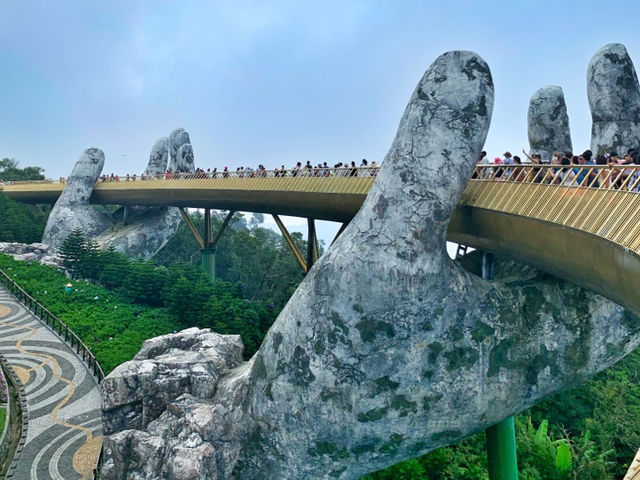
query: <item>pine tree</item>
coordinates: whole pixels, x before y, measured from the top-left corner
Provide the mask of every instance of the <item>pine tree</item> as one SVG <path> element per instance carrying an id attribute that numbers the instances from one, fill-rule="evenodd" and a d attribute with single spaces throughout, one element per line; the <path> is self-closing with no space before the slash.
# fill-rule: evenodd
<path id="1" fill-rule="evenodd" d="M 59 250 L 59 254 L 63 260 L 63 266 L 74 280 L 82 274 L 82 261 L 87 249 L 87 240 L 82 229 L 78 227 L 73 230 L 62 243 Z"/>
<path id="2" fill-rule="evenodd" d="M 99 254 L 99 247 L 96 241 L 92 239 L 87 239 L 85 243 L 84 250 L 81 260 L 78 266 L 80 276 L 93 281 L 97 280 L 100 271 L 102 267 L 102 258 Z"/>
<path id="3" fill-rule="evenodd" d="M 113 245 L 108 245 L 107 250 L 99 253 L 101 261 L 101 268 L 98 274 L 98 279 L 102 285 L 109 289 L 115 290 L 121 287 L 125 281 L 126 277 L 129 275 L 130 269 L 128 257 L 124 254 L 117 252 Z"/>

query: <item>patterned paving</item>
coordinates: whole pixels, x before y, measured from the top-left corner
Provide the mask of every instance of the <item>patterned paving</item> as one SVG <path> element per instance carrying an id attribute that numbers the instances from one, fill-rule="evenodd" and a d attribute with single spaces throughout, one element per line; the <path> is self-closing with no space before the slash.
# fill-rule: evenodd
<path id="1" fill-rule="evenodd" d="M 66 344 L 19 303 L 0 284 L 0 350 L 23 384 L 28 407 L 28 427 L 25 447 L 14 459 L 8 478 L 37 480 L 54 479 L 91 479 L 100 449 L 102 438 L 102 426 L 100 398 L 98 386 L 94 378 Z"/>

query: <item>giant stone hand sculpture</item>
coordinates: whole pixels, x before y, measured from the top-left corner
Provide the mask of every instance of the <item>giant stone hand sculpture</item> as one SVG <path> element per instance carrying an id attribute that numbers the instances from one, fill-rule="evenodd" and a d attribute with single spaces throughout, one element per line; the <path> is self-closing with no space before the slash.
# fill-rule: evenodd
<path id="1" fill-rule="evenodd" d="M 88 236 L 95 236 L 104 230 L 110 225 L 111 217 L 108 213 L 99 213 L 89 205 L 89 199 L 96 181 L 100 175 L 105 161 L 104 153 L 98 148 L 89 148 L 83 152 L 67 180 L 65 188 L 52 210 L 46 225 L 42 242 L 46 244 L 58 247 L 71 232 L 74 228 L 81 228 Z"/>
<path id="2" fill-rule="evenodd" d="M 309 273 L 281 313 L 254 357 L 247 363 L 240 362 L 240 338 L 195 329 L 146 341 L 137 358 L 118 367 L 102 383 L 106 439 L 103 478 L 353 479 L 408 458 L 416 457 L 491 425 L 531 405 L 547 395 L 612 364 L 640 342 L 640 322 L 604 298 L 563 281 L 540 275 L 493 282 L 485 281 L 461 268 L 446 256 L 445 235 L 453 211 L 470 176 L 489 127 L 493 98 L 493 86 L 489 68 L 477 54 L 456 51 L 441 55 L 427 71 L 411 97 L 377 180 L 357 216 Z"/>
<path id="3" fill-rule="evenodd" d="M 127 224 L 122 223 L 123 209 L 115 212 L 113 216 L 105 212 L 99 214 L 88 202 L 104 164 L 104 154 L 101 150 L 93 148 L 84 152 L 67 181 L 64 191 L 56 203 L 48 219 L 43 238 L 43 242 L 57 249 L 76 226 L 81 228 L 87 236 L 93 237 L 101 247 L 113 246 L 116 250 L 134 257 L 151 257 L 160 250 L 177 230 L 181 217 L 178 209 L 173 207 L 150 207 L 132 206 L 128 207 Z M 194 159 L 193 150 L 188 133 L 184 129 L 180 128 L 173 131 L 169 137 L 162 137 L 153 145 L 144 175 L 149 176 L 165 174 L 168 164 L 173 173 L 194 172 Z"/>

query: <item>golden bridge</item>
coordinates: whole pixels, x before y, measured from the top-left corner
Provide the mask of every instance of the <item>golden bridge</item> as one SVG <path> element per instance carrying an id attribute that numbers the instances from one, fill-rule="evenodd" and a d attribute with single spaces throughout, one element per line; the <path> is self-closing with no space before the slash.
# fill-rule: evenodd
<path id="1" fill-rule="evenodd" d="M 538 268 L 553 275 L 592 289 L 640 315 L 640 202 L 640 166 L 560 166 L 556 165 L 490 166 L 479 165 L 462 196 L 449 227 L 447 240 L 505 256 Z M 314 219 L 328 220 L 346 223 L 356 214 L 376 178 L 377 169 L 360 168 L 289 171 L 263 171 L 250 174 L 236 172 L 166 175 L 98 182 L 89 201 L 99 204 L 168 206 L 255 212 L 273 214 L 303 268 L 308 269 L 317 256 Z M 4 193 L 15 200 L 36 204 L 53 204 L 62 192 L 64 184 L 48 182 L 18 182 L 1 186 Z M 298 251 L 279 219 L 279 214 L 309 218 L 309 251 L 306 259 Z M 202 246 L 215 245 L 220 233 L 213 239 L 209 231 L 204 241 L 192 227 Z"/>

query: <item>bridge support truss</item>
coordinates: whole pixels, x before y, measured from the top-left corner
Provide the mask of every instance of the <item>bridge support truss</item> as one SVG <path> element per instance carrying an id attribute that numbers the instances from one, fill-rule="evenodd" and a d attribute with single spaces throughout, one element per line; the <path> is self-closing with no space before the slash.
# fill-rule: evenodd
<path id="1" fill-rule="evenodd" d="M 303 271 L 307 273 L 319 257 L 319 248 L 315 225 L 315 220 L 311 218 L 307 218 L 308 229 L 307 254 L 305 258 L 295 243 L 292 237 L 278 215 L 272 214 L 273 218 L 290 248 Z"/>
<path id="2" fill-rule="evenodd" d="M 518 480 L 518 475 L 515 432 L 514 421 L 514 417 L 512 416 L 486 429 L 486 445 L 489 475 L 490 480 Z M 482 260 L 482 275 L 483 279 L 493 279 L 494 275 L 495 261 L 494 255 L 483 251 Z"/>
<path id="3" fill-rule="evenodd" d="M 218 243 L 223 233 L 236 212 L 232 210 L 228 213 L 223 223 L 216 233 L 214 238 L 211 220 L 211 209 L 204 209 L 204 239 L 200 235 L 195 226 L 183 208 L 179 209 L 187 225 L 201 248 L 201 265 L 203 270 L 212 281 L 216 279 L 215 259 L 216 249 Z"/>

